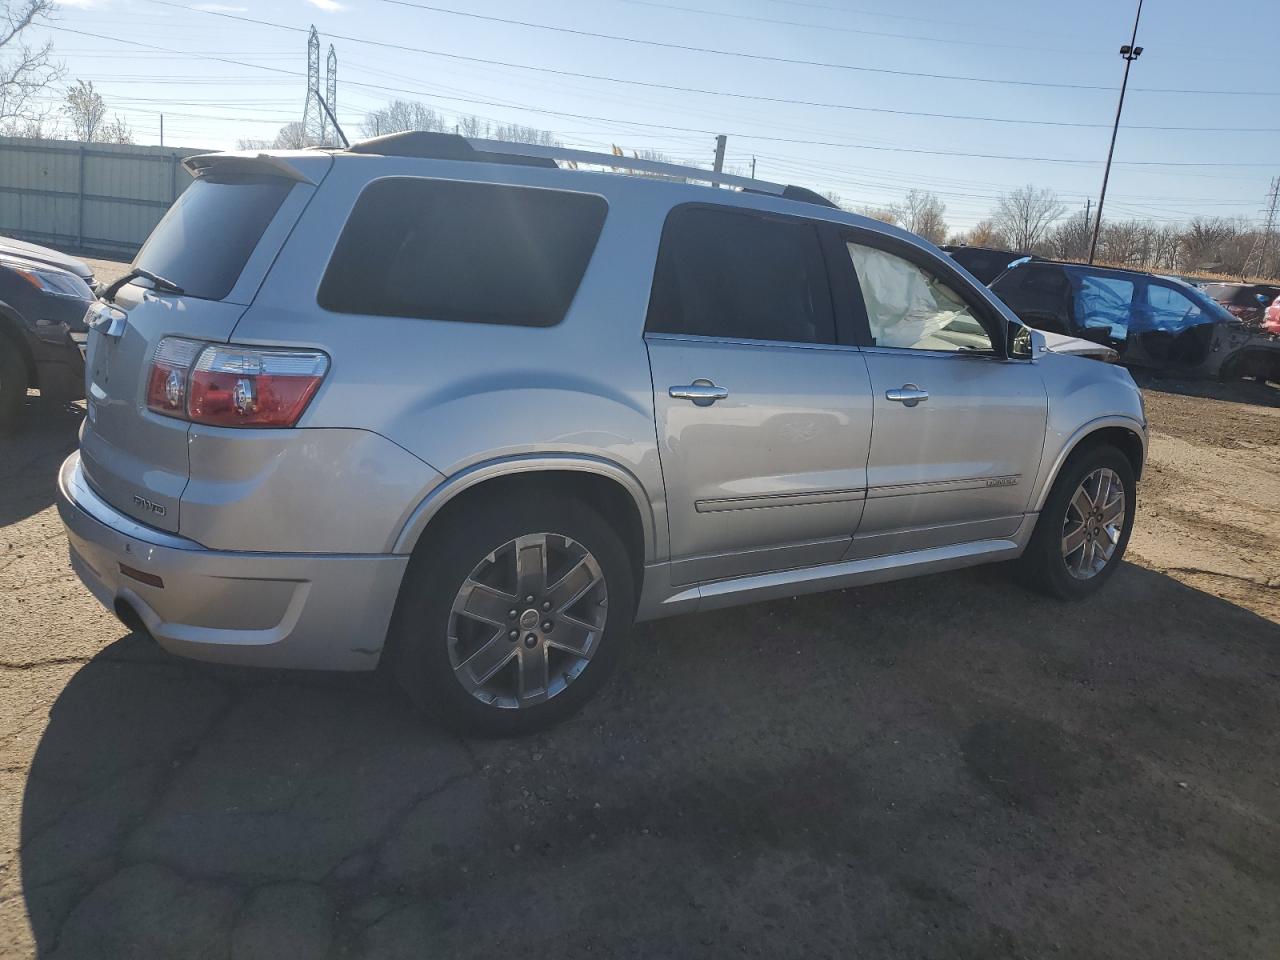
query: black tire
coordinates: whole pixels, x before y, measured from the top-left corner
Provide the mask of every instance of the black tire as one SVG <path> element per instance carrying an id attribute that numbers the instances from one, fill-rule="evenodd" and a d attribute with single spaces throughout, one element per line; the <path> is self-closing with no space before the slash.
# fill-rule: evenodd
<path id="1" fill-rule="evenodd" d="M 1111 445 L 1096 445 L 1074 454 L 1063 468 L 1041 512 L 1031 540 L 1020 561 L 1021 572 L 1026 583 L 1040 592 L 1063 600 L 1079 600 L 1094 594 L 1113 576 L 1123 557 L 1133 526 L 1136 503 L 1136 485 L 1131 463 L 1121 451 Z M 1125 513 L 1113 554 L 1100 570 L 1087 579 L 1079 579 L 1070 572 L 1063 554 L 1063 531 L 1068 519 L 1071 500 L 1085 478 L 1100 468 L 1109 468 L 1120 478 L 1125 498 Z"/>
<path id="2" fill-rule="evenodd" d="M 26 369 L 11 340 L 0 332 L 0 433 L 6 433 L 14 429 L 18 422 L 24 402 L 28 386 Z"/>
<path id="3" fill-rule="evenodd" d="M 458 732 L 491 736 L 518 736 L 538 731 L 573 714 L 600 689 L 624 656 L 635 611 L 633 567 L 623 542 L 611 526 L 586 504 L 561 496 L 540 493 L 529 497 L 473 502 L 428 531 L 411 560 L 402 585 L 383 660 L 385 669 L 412 701 L 428 715 Z M 585 667 L 550 698 L 538 704 L 503 707 L 485 703 L 473 696 L 455 675 L 450 651 L 449 628 L 454 600 L 470 575 L 490 554 L 519 537 L 544 533 L 571 538 L 587 550 L 598 564 L 607 590 L 603 630 Z"/>

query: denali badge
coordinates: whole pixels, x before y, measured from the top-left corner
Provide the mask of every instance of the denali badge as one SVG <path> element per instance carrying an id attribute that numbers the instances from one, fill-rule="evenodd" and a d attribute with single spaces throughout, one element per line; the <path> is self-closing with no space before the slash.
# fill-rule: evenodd
<path id="1" fill-rule="evenodd" d="M 151 512 L 159 516 L 163 516 L 167 513 L 165 507 L 139 495 L 136 494 L 132 497 L 134 504 L 143 509 Z"/>
<path id="2" fill-rule="evenodd" d="M 988 479 L 986 482 L 986 487 L 995 487 L 1014 486 L 1018 482 L 1017 477 L 1001 477 Z"/>

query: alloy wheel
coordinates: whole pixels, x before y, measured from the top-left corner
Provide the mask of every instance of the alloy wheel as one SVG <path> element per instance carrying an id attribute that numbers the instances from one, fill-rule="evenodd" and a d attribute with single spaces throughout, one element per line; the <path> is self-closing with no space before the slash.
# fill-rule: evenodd
<path id="1" fill-rule="evenodd" d="M 1077 579 L 1088 580 L 1102 572 L 1114 556 L 1125 524 L 1126 502 L 1123 482 L 1115 471 L 1106 467 L 1101 467 L 1089 473 L 1080 484 L 1068 504 L 1063 526 L 1061 542 L 1062 556 L 1068 572 Z"/>
<path id="2" fill-rule="evenodd" d="M 555 697 L 581 674 L 599 648 L 607 617 L 608 588 L 598 560 L 581 544 L 567 536 L 539 532 L 512 539 L 485 557 L 464 581 L 453 602 L 448 626 L 448 651 L 456 679 L 475 699 L 495 707 L 510 709 L 527 708 Z"/>

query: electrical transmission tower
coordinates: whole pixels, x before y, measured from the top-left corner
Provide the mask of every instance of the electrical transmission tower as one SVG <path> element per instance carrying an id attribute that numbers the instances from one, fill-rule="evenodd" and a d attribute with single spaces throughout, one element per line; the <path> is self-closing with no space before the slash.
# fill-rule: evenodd
<path id="1" fill-rule="evenodd" d="M 308 39 L 308 62 L 306 99 L 304 107 L 303 125 L 306 142 L 313 145 L 325 143 L 327 122 L 324 111 L 320 103 L 320 41 L 316 27 L 312 25 Z"/>
<path id="2" fill-rule="evenodd" d="M 337 113 L 337 56 L 334 46 L 330 43 L 326 63 L 326 84 L 325 101 L 329 111 L 336 119 Z M 321 143 L 328 143 L 330 139 L 336 138 L 337 130 L 333 130 L 333 138 L 328 136 L 328 122 L 326 113 L 325 138 Z"/>
<path id="3" fill-rule="evenodd" d="M 1267 208 L 1263 211 L 1265 220 L 1262 231 L 1255 243 L 1242 272 L 1242 279 L 1250 275 L 1251 267 L 1254 274 L 1261 277 L 1272 277 L 1280 270 L 1268 272 L 1271 250 L 1275 237 L 1276 228 L 1280 225 L 1280 176 L 1271 180 L 1268 196 Z"/>

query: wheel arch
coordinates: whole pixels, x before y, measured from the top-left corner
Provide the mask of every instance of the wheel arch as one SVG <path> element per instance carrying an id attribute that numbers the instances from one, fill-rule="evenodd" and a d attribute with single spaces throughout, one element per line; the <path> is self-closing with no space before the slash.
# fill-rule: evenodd
<path id="1" fill-rule="evenodd" d="M 1035 512 L 1041 510 L 1061 472 L 1068 462 L 1080 453 L 1102 444 L 1109 444 L 1121 450 L 1132 465 L 1135 479 L 1140 478 L 1146 458 L 1147 441 L 1145 427 L 1130 418 L 1117 416 L 1097 419 L 1079 428 L 1063 446 L 1040 488 L 1034 504 Z"/>
<path id="2" fill-rule="evenodd" d="M 534 457 L 505 458 L 482 463 L 454 475 L 430 491 L 410 516 L 393 548 L 395 554 L 412 554 L 432 526 L 454 512 L 481 501 L 486 497 L 522 495 L 535 490 L 566 492 L 586 500 L 617 528 L 635 564 L 638 579 L 646 564 L 652 563 L 659 549 L 653 506 L 641 483 L 625 468 L 602 458 L 566 455 L 546 455 Z"/>

